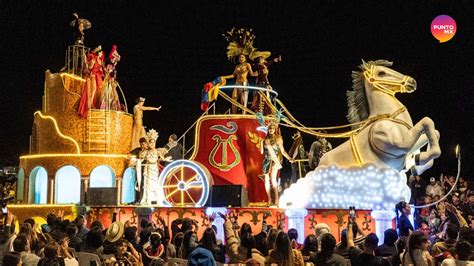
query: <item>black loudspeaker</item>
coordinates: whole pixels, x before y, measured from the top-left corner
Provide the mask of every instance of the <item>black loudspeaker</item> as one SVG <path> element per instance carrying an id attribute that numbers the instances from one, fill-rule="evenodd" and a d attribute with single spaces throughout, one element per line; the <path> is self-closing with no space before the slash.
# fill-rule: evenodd
<path id="1" fill-rule="evenodd" d="M 210 206 L 215 207 L 226 207 L 230 206 L 235 207 L 244 207 L 248 205 L 248 197 L 246 189 L 243 185 L 213 185 L 211 189 L 211 197 Z"/>
<path id="2" fill-rule="evenodd" d="M 104 205 L 111 206 L 116 206 L 118 205 L 117 198 L 117 188 L 115 187 L 96 187 L 94 188 L 89 188 L 87 195 L 87 205 L 92 206 L 100 206 Z"/>

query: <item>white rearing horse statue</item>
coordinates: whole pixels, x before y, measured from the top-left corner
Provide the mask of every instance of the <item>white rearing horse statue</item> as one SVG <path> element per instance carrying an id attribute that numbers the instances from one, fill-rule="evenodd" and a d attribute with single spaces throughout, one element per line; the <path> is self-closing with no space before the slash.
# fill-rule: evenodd
<path id="1" fill-rule="evenodd" d="M 404 170 L 406 157 L 416 154 L 414 158 L 419 174 L 432 166 L 433 160 L 439 157 L 441 153 L 439 142 L 439 133 L 435 128 L 434 122 L 426 116 L 414 125 L 407 109 L 395 96 L 396 92 L 410 93 L 416 90 L 416 81 L 411 77 L 401 74 L 389 68 L 393 63 L 385 60 L 363 62 L 360 66 L 361 71 L 352 71 L 353 82 L 352 91 L 347 91 L 348 103 L 349 108 L 347 117 L 350 123 L 356 123 L 360 130 L 347 141 L 321 157 L 320 166 L 338 165 L 340 167 L 346 167 L 371 163 L 378 167 L 390 167 L 399 170 Z M 426 151 L 418 151 L 428 143 Z"/>

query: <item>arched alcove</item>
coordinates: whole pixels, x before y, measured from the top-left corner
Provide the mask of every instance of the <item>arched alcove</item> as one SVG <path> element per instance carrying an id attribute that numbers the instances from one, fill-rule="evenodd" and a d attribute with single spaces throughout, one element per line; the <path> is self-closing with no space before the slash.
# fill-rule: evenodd
<path id="1" fill-rule="evenodd" d="M 116 183 L 115 176 L 115 174 L 113 170 L 110 166 L 104 165 L 99 165 L 93 169 L 90 175 L 89 182 L 89 187 L 115 187 Z"/>
<path id="2" fill-rule="evenodd" d="M 81 177 L 80 172 L 75 166 L 67 165 L 62 167 L 56 172 L 55 181 L 55 203 L 60 204 L 75 204 L 80 202 L 81 182 Z"/>
<path id="3" fill-rule="evenodd" d="M 29 203 L 42 204 L 47 204 L 48 181 L 48 177 L 46 169 L 40 166 L 36 166 L 31 172 L 29 178 Z"/>
<path id="4" fill-rule="evenodd" d="M 136 176 L 136 172 L 135 168 L 131 167 L 127 168 L 123 174 L 122 181 L 122 204 L 124 204 L 131 203 L 135 201 L 135 188 Z"/>

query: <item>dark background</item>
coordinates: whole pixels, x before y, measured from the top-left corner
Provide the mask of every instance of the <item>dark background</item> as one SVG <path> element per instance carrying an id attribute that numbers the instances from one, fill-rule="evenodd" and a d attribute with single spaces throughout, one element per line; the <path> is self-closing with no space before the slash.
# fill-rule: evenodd
<path id="1" fill-rule="evenodd" d="M 136 97 L 146 97 L 148 106 L 162 106 L 162 112 L 145 112 L 144 122 L 148 127 L 157 129 L 161 134 L 158 144 L 164 144 L 170 133 L 181 135 L 200 115 L 200 95 L 203 84 L 221 75 L 231 74 L 235 65 L 227 60 L 225 54 L 227 44 L 221 34 L 233 27 L 252 27 L 257 37 L 254 45 L 259 49 L 282 55 L 283 62 L 270 67 L 270 80 L 279 97 L 299 120 L 309 126 L 325 126 L 345 124 L 346 104 L 345 91 L 351 87 L 351 71 L 356 69 L 362 60 L 386 59 L 394 62 L 393 69 L 416 78 L 419 88 L 415 93 L 396 96 L 407 106 L 415 123 L 424 116 L 432 117 L 441 133 L 442 155 L 426 175 L 455 172 L 454 146 L 458 143 L 463 147 L 463 173 L 472 177 L 473 97 L 473 61 L 472 28 L 474 11 L 472 0 L 445 1 L 258 1 L 17 1 L 0 0 L 0 90 L 0 164 L 18 164 L 18 156 L 28 153 L 28 138 L 31 132 L 34 111 L 41 109 L 45 69 L 58 72 L 64 64 L 66 47 L 73 43 L 72 30 L 69 26 L 74 10 L 92 22 L 92 28 L 86 31 L 85 45 L 91 47 L 101 45 L 107 54 L 112 44 L 117 44 L 122 58 L 117 67 L 119 81 L 125 92 L 130 110 Z M 441 13 L 451 16 L 457 22 L 457 34 L 448 43 L 439 43 L 430 33 L 430 22 Z M 286 148 L 290 147 L 292 130 L 283 130 Z M 307 136 L 304 141 L 308 149 L 314 138 Z M 220 108 L 227 109 L 228 104 L 220 100 Z"/>

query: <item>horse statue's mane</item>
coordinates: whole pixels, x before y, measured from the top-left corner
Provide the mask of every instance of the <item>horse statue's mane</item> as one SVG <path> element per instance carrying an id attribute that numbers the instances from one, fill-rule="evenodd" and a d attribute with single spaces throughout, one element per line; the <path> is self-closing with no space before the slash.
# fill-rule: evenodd
<path id="1" fill-rule="evenodd" d="M 360 71 L 352 71 L 352 90 L 346 91 L 347 99 L 348 112 L 346 117 L 350 123 L 354 123 L 362 121 L 369 117 L 369 108 L 365 90 L 364 79 L 364 71 L 370 70 L 371 66 L 384 66 L 388 67 L 393 65 L 394 63 L 386 60 L 382 60 L 370 61 L 366 62 L 362 59 L 362 63 L 359 67 Z M 360 126 L 355 126 L 356 128 Z"/>

